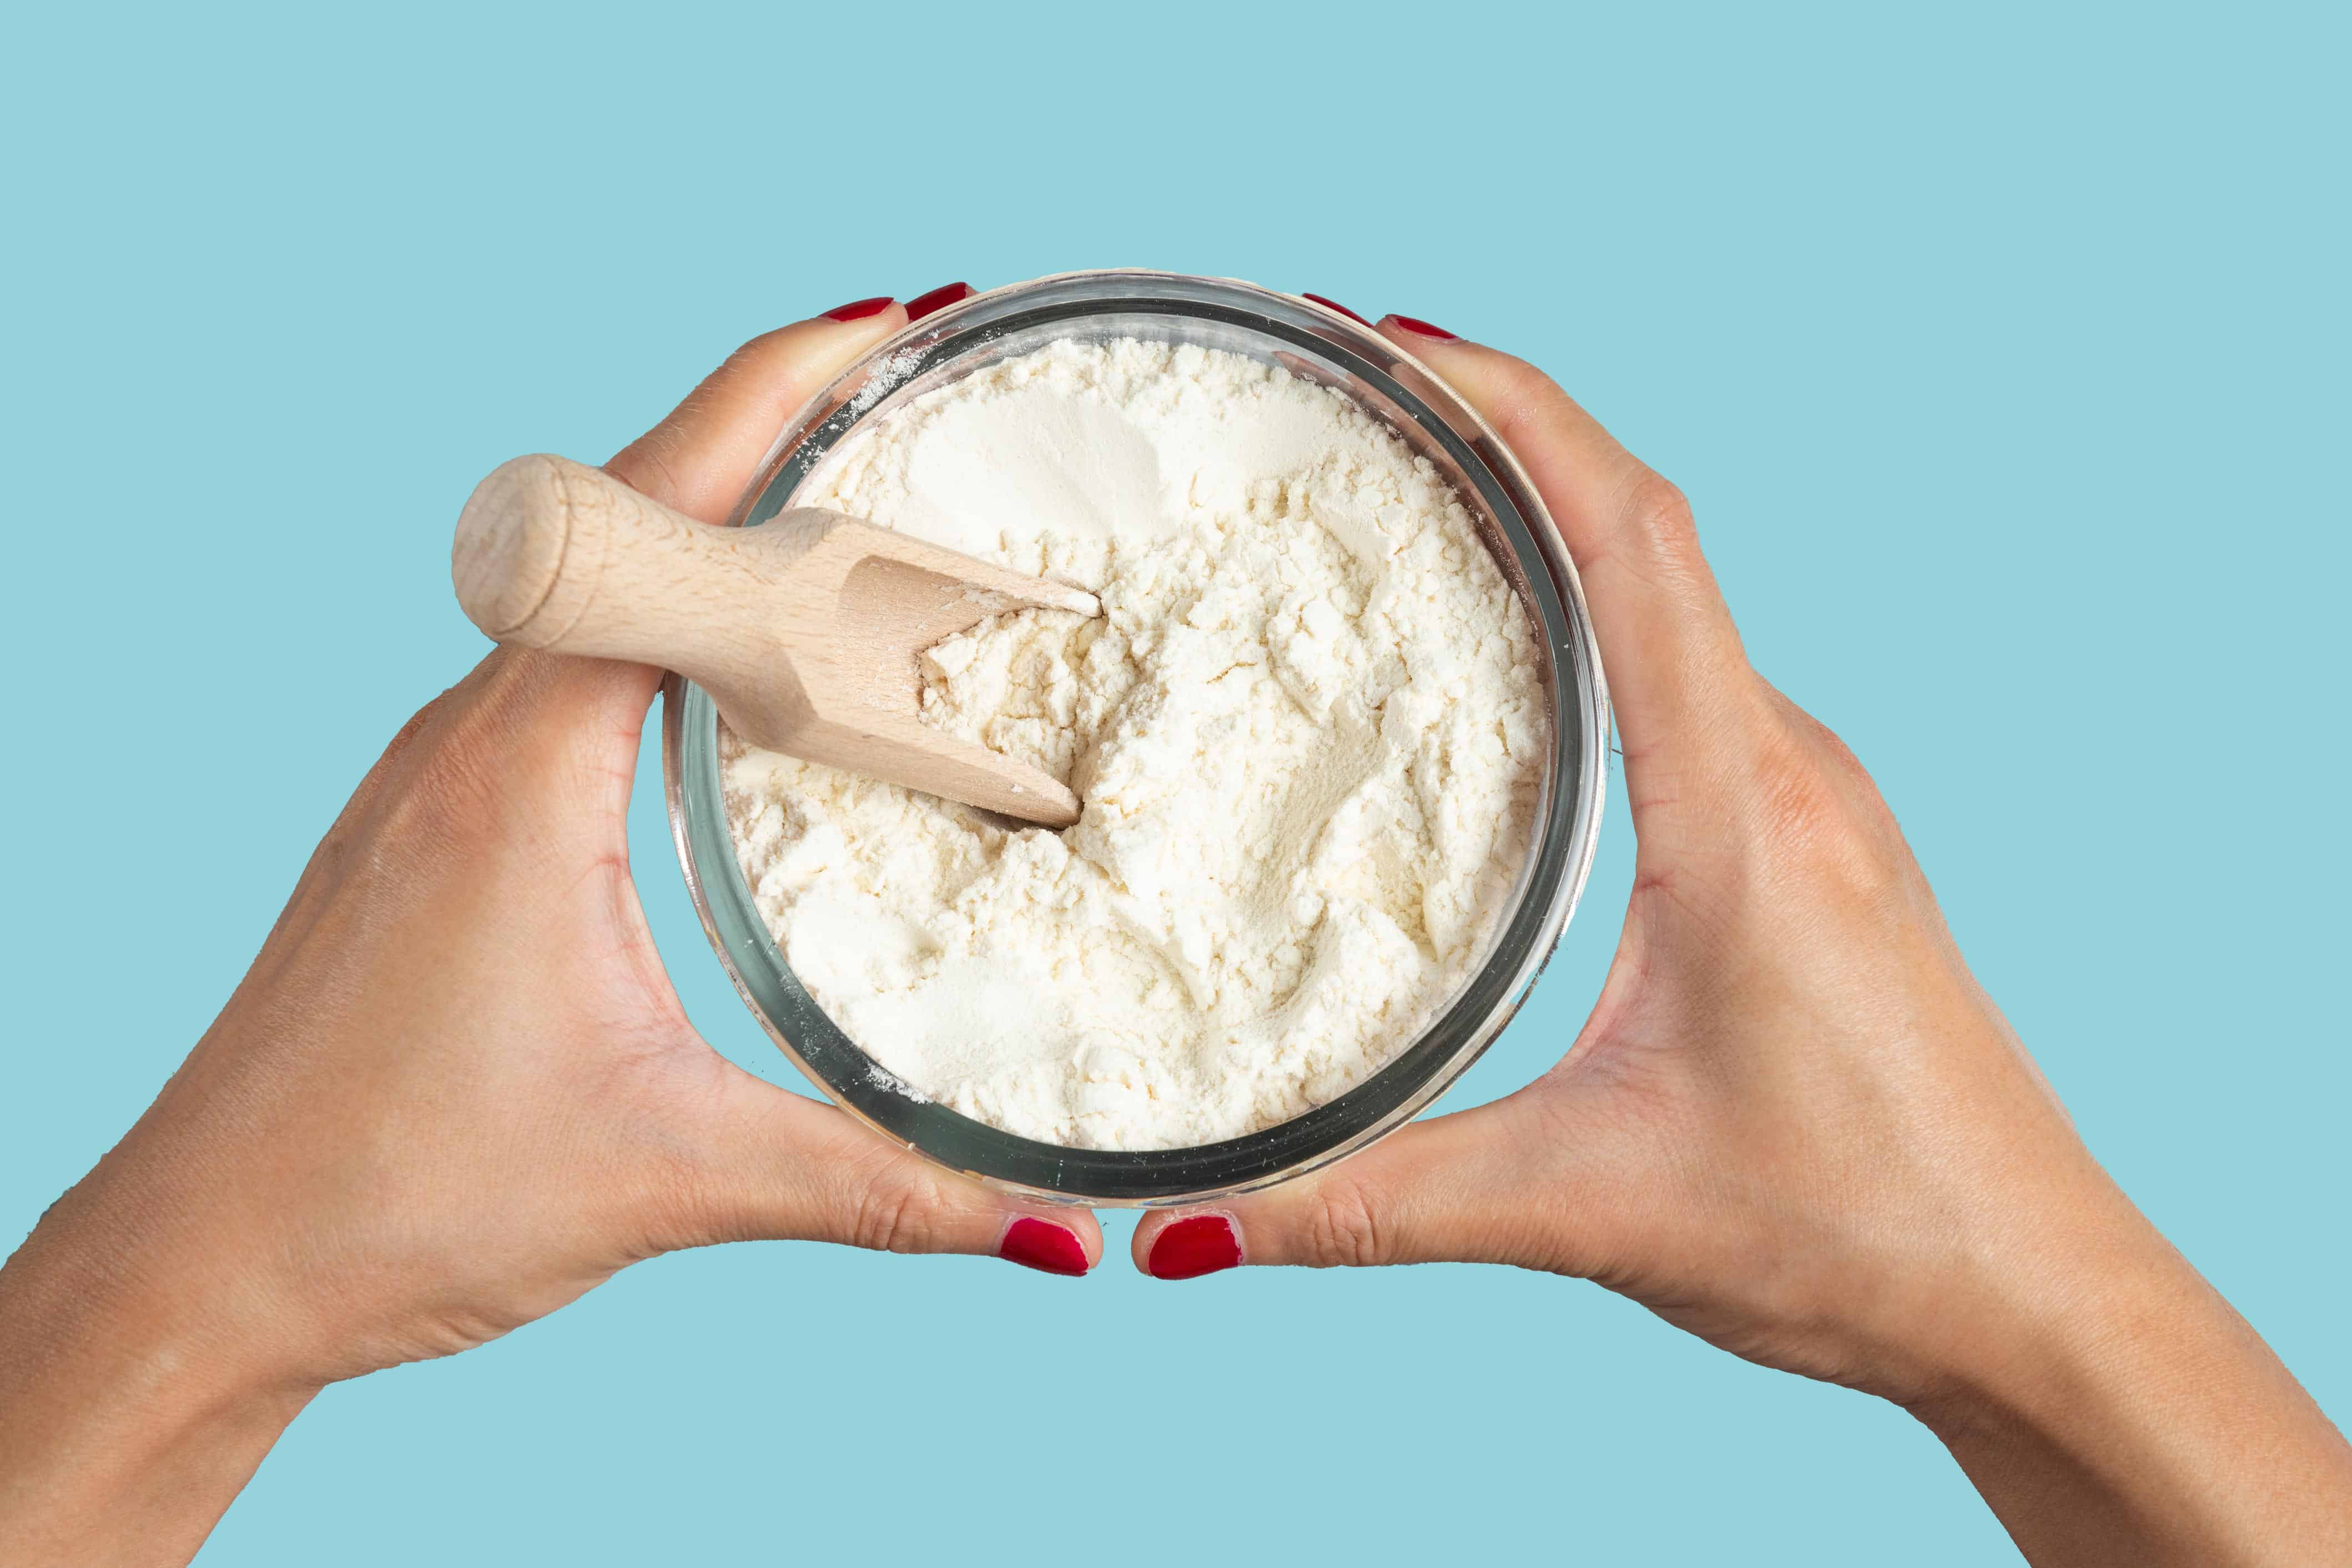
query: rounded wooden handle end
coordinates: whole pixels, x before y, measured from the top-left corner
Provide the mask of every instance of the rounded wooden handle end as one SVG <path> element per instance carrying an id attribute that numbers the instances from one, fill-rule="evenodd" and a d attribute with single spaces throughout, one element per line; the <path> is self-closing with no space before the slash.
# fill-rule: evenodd
<path id="1" fill-rule="evenodd" d="M 452 578 L 462 609 L 479 629 L 495 640 L 544 647 L 565 630 L 557 617 L 541 614 L 556 594 L 575 515 L 565 471 L 582 466 L 548 455 L 532 455 L 506 462 L 479 483 L 460 514 L 452 551 Z"/>

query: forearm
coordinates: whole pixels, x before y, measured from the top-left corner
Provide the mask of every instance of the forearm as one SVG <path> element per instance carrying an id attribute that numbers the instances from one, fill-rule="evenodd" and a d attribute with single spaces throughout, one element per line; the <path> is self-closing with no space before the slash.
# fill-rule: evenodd
<path id="1" fill-rule="evenodd" d="M 0 1272 L 0 1561 L 17 1568 L 177 1564 L 192 1557 L 275 1441 L 316 1390 L 268 1376 L 252 1342 L 240 1343 L 206 1302 L 176 1299 L 173 1285 L 113 1234 L 85 1184 L 55 1208 Z"/>
<path id="2" fill-rule="evenodd" d="M 2036 1568 L 2352 1563 L 2352 1448 L 2251 1327 L 2135 1213 L 2119 1240 L 2075 1250 L 2073 1277 L 2061 1279 L 2058 1257 L 2037 1287 L 1993 1311 L 1973 1364 L 1950 1389 L 1916 1406 Z"/>

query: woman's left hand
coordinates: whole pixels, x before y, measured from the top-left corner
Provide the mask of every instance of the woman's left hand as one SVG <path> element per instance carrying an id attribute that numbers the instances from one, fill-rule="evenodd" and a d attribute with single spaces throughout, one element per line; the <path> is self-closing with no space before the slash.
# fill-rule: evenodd
<path id="1" fill-rule="evenodd" d="M 1081 1273 L 1099 1257 L 1102 1239 L 1090 1214 L 1037 1214 L 874 1137 L 835 1109 L 763 1082 L 718 1056 L 691 1029 L 656 956 L 628 869 L 625 816 L 654 669 L 499 650 L 402 729 L 325 838 L 243 984 L 146 1115 L 47 1215 L 0 1276 L 0 1562 L 181 1562 L 191 1554 L 288 1419 L 325 1383 L 480 1344 L 565 1304 L 628 1264 L 670 1249 L 748 1239 L 822 1239 L 889 1250 L 992 1254 L 1055 1272 Z M 906 324 L 896 304 L 847 320 L 819 317 L 751 342 L 611 468 L 631 485 L 691 515 L 719 520 L 790 413 L 854 357 Z"/>

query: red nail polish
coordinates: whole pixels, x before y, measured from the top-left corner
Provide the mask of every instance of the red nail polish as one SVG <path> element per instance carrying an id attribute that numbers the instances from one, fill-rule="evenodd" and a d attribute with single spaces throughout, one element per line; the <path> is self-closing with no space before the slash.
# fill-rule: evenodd
<path id="1" fill-rule="evenodd" d="M 1360 314 L 1333 299 L 1310 292 L 1304 292 L 1303 298 L 1343 315 L 1368 327 L 1372 324 Z"/>
<path id="2" fill-rule="evenodd" d="M 1055 1223 L 1031 1217 L 1016 1218 L 1007 1230 L 998 1249 L 998 1257 L 1038 1270 L 1063 1276 L 1082 1276 L 1088 1271 L 1084 1246 L 1073 1231 Z"/>
<path id="3" fill-rule="evenodd" d="M 1156 1237 L 1148 1255 L 1147 1270 L 1153 1278 L 1162 1280 L 1190 1279 L 1232 1268 L 1242 1262 L 1241 1249 L 1233 1222 L 1220 1214 L 1192 1216 L 1171 1224 Z"/>
<path id="4" fill-rule="evenodd" d="M 824 311 L 823 316 L 837 321 L 847 322 L 870 317 L 882 311 L 894 302 L 894 297 L 883 296 L 856 300 Z"/>
<path id="5" fill-rule="evenodd" d="M 945 307 L 978 293 L 969 283 L 960 281 L 939 287 L 921 294 L 908 301 L 907 309 L 910 322 L 918 320 Z"/>
<path id="6" fill-rule="evenodd" d="M 1390 319 L 1409 331 L 1438 340 L 1448 341 L 1460 341 L 1458 335 L 1423 320 L 1400 314 L 1391 314 Z"/>

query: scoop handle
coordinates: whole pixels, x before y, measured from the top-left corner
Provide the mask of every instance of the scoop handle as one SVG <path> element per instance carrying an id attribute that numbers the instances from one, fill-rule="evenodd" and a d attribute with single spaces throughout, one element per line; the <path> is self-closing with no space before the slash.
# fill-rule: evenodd
<path id="1" fill-rule="evenodd" d="M 452 551 L 452 577 L 461 606 L 476 626 L 498 642 L 572 654 L 626 660 L 673 668 L 709 685 L 731 686 L 757 679 L 777 643 L 772 602 L 755 590 L 771 582 L 776 563 L 751 548 L 744 531 L 699 523 L 645 496 L 602 470 L 545 454 L 504 463 L 479 484 L 460 514 Z"/>

